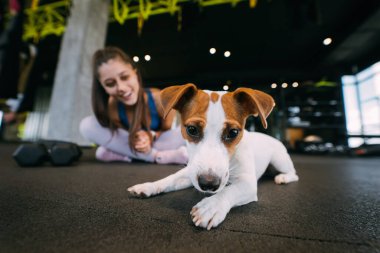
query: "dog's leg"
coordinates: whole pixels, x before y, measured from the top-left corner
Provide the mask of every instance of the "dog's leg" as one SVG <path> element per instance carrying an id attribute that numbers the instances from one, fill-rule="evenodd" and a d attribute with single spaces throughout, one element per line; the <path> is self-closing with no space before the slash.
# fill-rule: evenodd
<path id="1" fill-rule="evenodd" d="M 273 166 L 280 174 L 276 175 L 274 179 L 275 183 L 278 184 L 285 184 L 299 180 L 299 178 L 297 174 L 292 161 L 290 157 L 285 148 L 282 149 L 274 153 L 270 162 Z"/>
<path id="2" fill-rule="evenodd" d="M 213 227 L 217 227 L 225 218 L 227 214 L 232 207 L 243 205 L 253 201 L 257 201 L 257 180 L 253 175 L 246 173 L 248 174 L 241 174 L 237 180 L 228 186 L 227 186 L 221 191 L 212 196 L 205 198 L 193 207 L 190 213 L 192 217 L 192 220 L 196 226 L 200 226 L 209 230 Z"/>
<path id="3" fill-rule="evenodd" d="M 160 180 L 153 182 L 149 182 L 135 185 L 129 188 L 128 187 L 128 191 L 131 195 L 141 197 L 148 197 L 156 195 L 165 192 L 175 191 L 187 188 L 192 186 L 191 182 L 188 175 L 188 167 L 186 167 L 173 174 Z"/>

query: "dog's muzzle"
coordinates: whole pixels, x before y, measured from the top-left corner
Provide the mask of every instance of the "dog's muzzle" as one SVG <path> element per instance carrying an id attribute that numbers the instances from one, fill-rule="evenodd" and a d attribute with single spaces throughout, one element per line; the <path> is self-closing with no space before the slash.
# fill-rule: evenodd
<path id="1" fill-rule="evenodd" d="M 198 183 L 200 188 L 204 191 L 210 192 L 214 192 L 218 190 L 220 186 L 221 182 L 221 180 L 219 177 L 212 175 L 207 174 L 203 175 L 199 175 L 198 178 Z"/>

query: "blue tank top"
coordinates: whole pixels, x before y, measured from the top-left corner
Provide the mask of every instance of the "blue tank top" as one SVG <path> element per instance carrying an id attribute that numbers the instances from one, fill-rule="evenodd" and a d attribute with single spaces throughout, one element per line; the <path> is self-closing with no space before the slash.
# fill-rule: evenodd
<path id="1" fill-rule="evenodd" d="M 150 89 L 145 89 L 146 94 L 147 92 L 148 98 L 148 106 L 150 114 L 151 122 L 150 129 L 156 131 L 160 129 L 161 122 L 155 103 L 151 92 Z M 126 110 L 125 106 L 122 102 L 118 102 L 118 113 L 120 120 L 124 127 L 129 128 L 129 124 L 128 119 L 126 115 Z"/>

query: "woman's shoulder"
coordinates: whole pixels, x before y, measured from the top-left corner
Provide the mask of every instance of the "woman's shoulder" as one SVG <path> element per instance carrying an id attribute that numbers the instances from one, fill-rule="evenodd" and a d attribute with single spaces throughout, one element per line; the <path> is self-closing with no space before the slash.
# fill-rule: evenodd
<path id="1" fill-rule="evenodd" d="M 153 94 L 151 95 L 157 95 L 158 93 L 158 96 L 161 90 L 158 88 L 152 87 L 146 88 L 148 90 Z"/>
<path id="2" fill-rule="evenodd" d="M 161 102 L 160 92 L 161 90 L 157 88 L 146 88 L 151 92 L 152 96 L 152 97 L 156 106 L 156 109 L 158 113 L 162 118 L 163 112 Z"/>
<path id="3" fill-rule="evenodd" d="M 153 99 L 155 100 L 153 101 L 160 101 L 160 92 L 161 90 L 157 88 L 147 88 L 147 90 L 149 90 L 152 95 Z"/>

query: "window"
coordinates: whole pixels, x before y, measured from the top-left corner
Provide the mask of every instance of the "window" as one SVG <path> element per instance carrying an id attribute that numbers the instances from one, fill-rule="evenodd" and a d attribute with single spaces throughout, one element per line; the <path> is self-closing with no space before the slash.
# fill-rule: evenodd
<path id="1" fill-rule="evenodd" d="M 380 62 L 379 62 L 353 76 L 343 76 L 342 78 L 344 102 L 346 117 L 346 127 L 349 138 L 348 139 L 348 143 L 350 147 L 356 147 L 364 143 L 367 144 L 380 144 Z"/>

